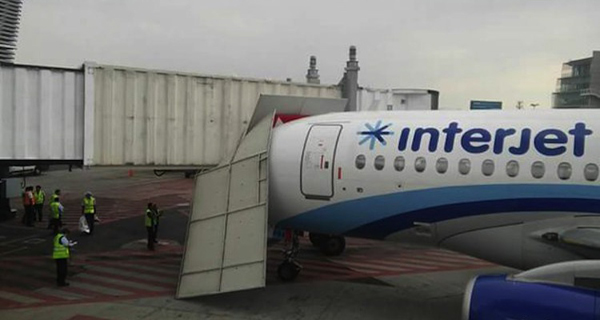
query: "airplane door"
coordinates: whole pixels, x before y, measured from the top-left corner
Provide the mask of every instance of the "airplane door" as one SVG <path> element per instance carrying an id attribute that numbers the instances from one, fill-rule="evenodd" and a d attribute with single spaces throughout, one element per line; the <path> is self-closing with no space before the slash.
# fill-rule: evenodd
<path id="1" fill-rule="evenodd" d="M 313 125 L 309 130 L 305 142 L 301 164 L 301 193 L 308 199 L 312 199 L 329 200 L 334 194 L 333 184 L 335 153 L 340 133 L 342 129 L 342 125 Z"/>

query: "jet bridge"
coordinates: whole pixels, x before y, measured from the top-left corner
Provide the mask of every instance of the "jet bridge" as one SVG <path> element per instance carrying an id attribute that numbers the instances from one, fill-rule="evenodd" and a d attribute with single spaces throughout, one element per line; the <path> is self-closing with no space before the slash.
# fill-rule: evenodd
<path id="1" fill-rule="evenodd" d="M 346 99 L 313 98 L 261 95 L 258 103 L 245 135 L 240 141 L 232 157 L 225 163 L 196 177 L 194 194 L 185 245 L 185 250 L 176 294 L 176 298 L 183 298 L 229 292 L 262 287 L 266 286 L 268 197 L 268 158 L 271 134 L 277 114 L 313 115 L 344 110 Z"/>

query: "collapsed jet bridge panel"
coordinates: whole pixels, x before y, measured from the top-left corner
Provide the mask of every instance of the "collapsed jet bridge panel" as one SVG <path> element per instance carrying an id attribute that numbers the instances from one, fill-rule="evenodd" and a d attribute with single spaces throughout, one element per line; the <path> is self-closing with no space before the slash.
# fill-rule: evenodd
<path id="1" fill-rule="evenodd" d="M 182 298 L 264 287 L 266 279 L 267 203 L 267 160 L 269 140 L 273 116 L 265 118 L 245 136 L 230 162 L 198 176 L 194 193 L 194 202 L 189 223 L 184 257 L 176 297 Z"/>

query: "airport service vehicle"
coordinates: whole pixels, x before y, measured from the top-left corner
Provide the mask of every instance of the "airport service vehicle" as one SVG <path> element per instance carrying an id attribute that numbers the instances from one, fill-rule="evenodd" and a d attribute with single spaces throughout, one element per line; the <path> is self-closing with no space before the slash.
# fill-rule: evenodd
<path id="1" fill-rule="evenodd" d="M 36 175 L 36 176 L 41 174 L 42 172 L 42 168 L 37 166 L 10 166 L 9 169 L 9 174 L 12 175 L 25 175 L 29 174 Z"/>
<path id="2" fill-rule="evenodd" d="M 316 244 L 331 243 L 338 247 L 346 236 L 425 244 L 445 248 L 518 269 L 529 269 L 554 263 L 599 258 L 600 210 L 599 166 L 600 158 L 600 111 L 547 110 L 521 111 L 423 111 L 332 113 L 302 118 L 271 128 L 277 115 L 257 121 L 256 114 L 260 112 L 260 101 L 249 130 L 229 163 L 197 178 L 196 193 L 200 205 L 194 204 L 187 243 L 206 243 L 203 257 L 187 249 L 178 288 L 178 297 L 224 292 L 264 286 L 265 254 L 264 240 L 256 235 L 267 230 L 263 225 L 270 224 L 272 230 L 283 229 L 310 231 Z M 292 280 L 301 270 L 294 258 L 298 241 L 291 241 L 292 245 L 279 269 L 279 276 L 285 280 Z M 225 181 L 228 187 L 215 188 L 219 181 Z M 246 168 L 256 168 L 255 173 L 244 173 Z M 259 231 L 246 231 L 255 223 Z M 271 111 L 289 114 L 274 107 Z M 215 239 L 225 239 L 224 243 L 216 243 Z M 268 219 L 258 218 L 263 212 Z"/>

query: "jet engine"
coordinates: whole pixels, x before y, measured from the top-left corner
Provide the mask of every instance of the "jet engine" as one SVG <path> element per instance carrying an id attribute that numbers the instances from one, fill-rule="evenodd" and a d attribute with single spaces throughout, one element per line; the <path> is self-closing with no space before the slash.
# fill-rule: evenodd
<path id="1" fill-rule="evenodd" d="M 463 320 L 562 320 L 566 319 L 593 320 L 600 318 L 600 260 L 587 260 L 560 263 L 541 267 L 514 275 L 491 275 L 479 276 L 471 280 L 465 292 L 463 304 Z"/>

